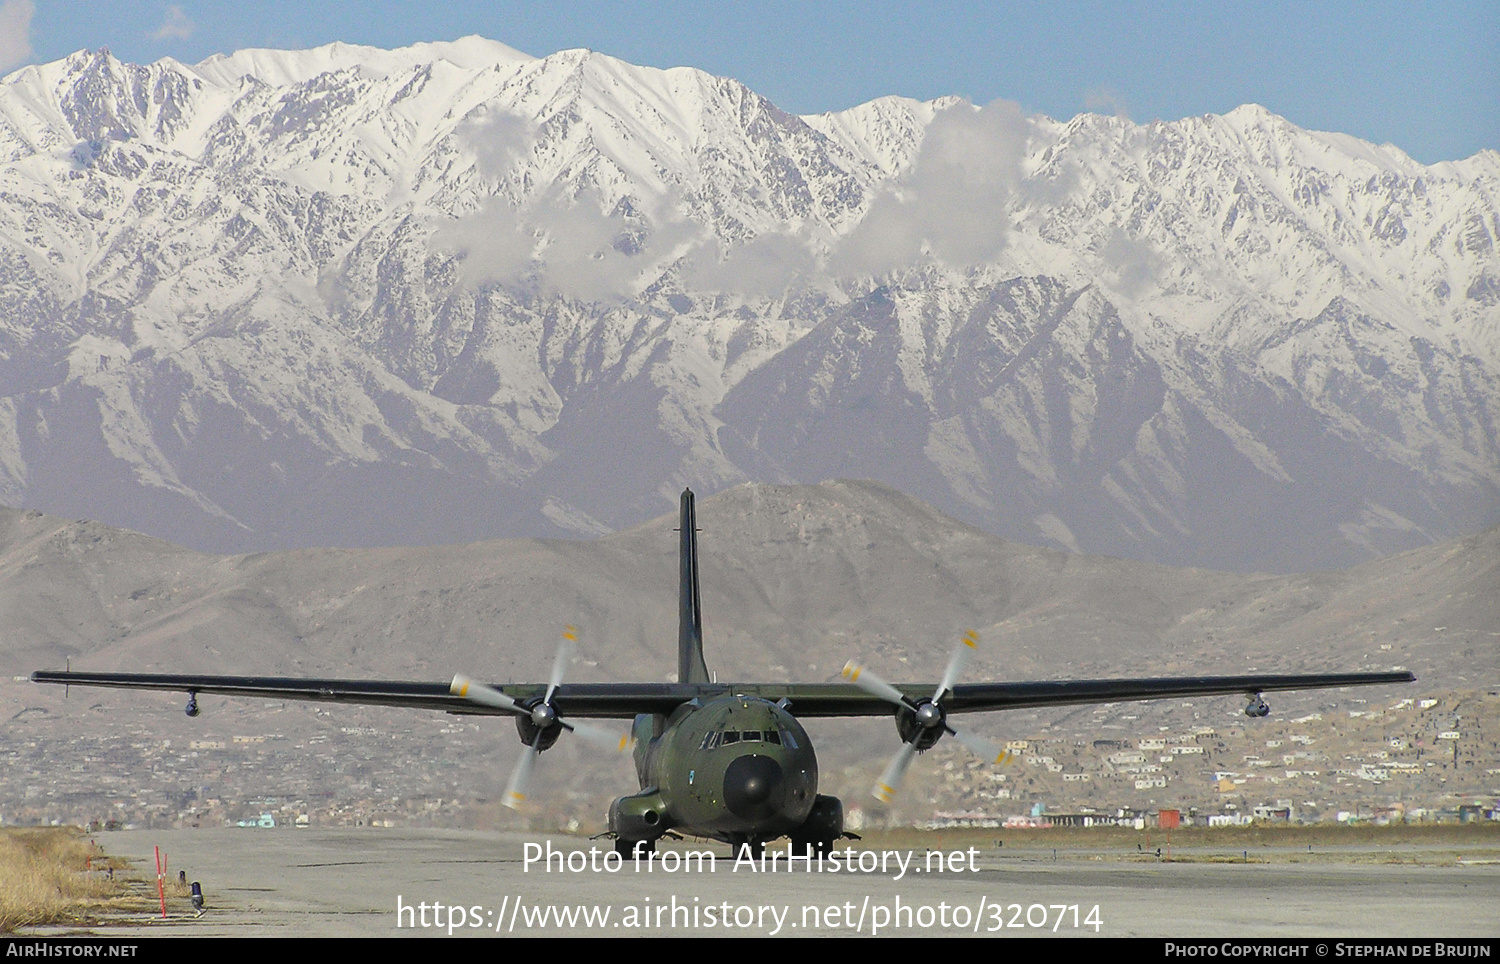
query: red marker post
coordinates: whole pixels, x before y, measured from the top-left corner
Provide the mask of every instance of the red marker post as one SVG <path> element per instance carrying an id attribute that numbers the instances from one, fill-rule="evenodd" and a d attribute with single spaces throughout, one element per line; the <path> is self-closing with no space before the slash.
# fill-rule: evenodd
<path id="1" fill-rule="evenodd" d="M 164 920 L 167 916 L 165 902 L 164 886 L 165 874 L 165 859 L 158 846 L 154 847 L 157 875 L 158 888 L 161 908 L 161 915 Z"/>

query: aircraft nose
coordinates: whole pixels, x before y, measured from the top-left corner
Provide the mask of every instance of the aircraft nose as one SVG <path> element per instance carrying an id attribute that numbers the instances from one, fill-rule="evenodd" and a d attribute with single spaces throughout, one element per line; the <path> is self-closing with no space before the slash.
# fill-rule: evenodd
<path id="1" fill-rule="evenodd" d="M 746 818 L 758 818 L 774 814 L 781 804 L 784 776 L 780 764 L 769 756 L 747 755 L 736 758 L 726 769 L 724 779 L 724 798 L 726 806 L 735 815 Z"/>

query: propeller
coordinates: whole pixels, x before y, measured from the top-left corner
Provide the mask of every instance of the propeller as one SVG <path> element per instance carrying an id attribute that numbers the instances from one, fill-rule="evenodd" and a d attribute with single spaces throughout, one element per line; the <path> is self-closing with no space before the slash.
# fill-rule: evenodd
<path id="1" fill-rule="evenodd" d="M 957 645 L 938 687 L 930 699 L 915 703 L 899 689 L 851 658 L 844 668 L 841 675 L 864 691 L 908 711 L 911 715 L 909 723 L 903 728 L 903 744 L 884 770 L 872 793 L 881 803 L 890 804 L 916 753 L 932 747 L 944 733 L 951 735 L 974 754 L 995 764 L 1007 764 L 1013 761 L 1013 754 L 981 736 L 958 731 L 948 724 L 941 703 L 952 691 L 978 644 L 978 634 L 972 630 L 966 630 Z"/>
<path id="2" fill-rule="evenodd" d="M 526 799 L 524 791 L 538 756 L 553 743 L 561 730 L 567 730 L 594 744 L 624 754 L 630 747 L 629 735 L 618 737 L 606 730 L 590 724 L 565 720 L 558 715 L 553 699 L 576 648 L 577 629 L 570 625 L 565 628 L 545 693 L 540 701 L 528 704 L 517 700 L 498 689 L 476 681 L 462 674 L 455 675 L 450 686 L 450 693 L 475 703 L 516 714 L 526 747 L 512 771 L 502 802 L 508 808 L 519 809 Z M 533 732 L 529 740 L 525 738 L 528 730 Z"/>

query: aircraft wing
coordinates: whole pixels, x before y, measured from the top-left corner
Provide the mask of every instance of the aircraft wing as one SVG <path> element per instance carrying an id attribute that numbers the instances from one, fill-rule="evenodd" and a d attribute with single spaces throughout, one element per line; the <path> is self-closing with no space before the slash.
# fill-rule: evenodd
<path id="1" fill-rule="evenodd" d="M 1415 676 L 1409 672 L 1343 674 L 1226 676 L 974 683 L 954 685 L 952 693 L 941 702 L 949 714 L 1054 706 L 1223 695 L 1252 695 L 1267 692 L 1415 682 Z M 886 716 L 893 712 L 892 704 L 848 683 L 822 684 L 746 684 L 722 688 L 728 691 L 772 700 L 789 699 L 791 712 L 798 717 Z M 894 683 L 914 704 L 931 699 L 938 683 Z"/>
<path id="2" fill-rule="evenodd" d="M 479 704 L 450 693 L 450 682 L 326 679 L 200 675 L 103 673 L 40 671 L 31 674 L 32 682 L 139 690 L 155 690 L 259 698 L 392 706 L 445 711 L 458 714 L 511 716 L 511 712 Z M 578 683 L 559 686 L 553 701 L 560 714 L 567 717 L 628 719 L 639 713 L 668 713 L 711 688 L 723 692 L 727 687 L 658 683 Z M 521 702 L 545 696 L 547 683 L 494 684 L 494 688 Z"/>
<path id="3" fill-rule="evenodd" d="M 1402 672 L 1305 675 L 1278 675 L 1046 681 L 1040 682 L 958 684 L 952 697 L 943 703 L 948 712 L 970 712 L 987 710 L 1148 700 L 1162 698 L 1225 695 L 1251 695 L 1270 692 L 1416 682 L 1415 674 Z"/>
<path id="4" fill-rule="evenodd" d="M 957 684 L 942 705 L 948 713 L 980 712 L 1022 708 L 1330 688 L 1414 682 L 1411 672 L 1305 675 L 1270 675 L 1043 681 Z M 418 708 L 461 714 L 510 716 L 508 711 L 481 705 L 452 694 L 449 682 L 436 682 L 38 671 L 31 676 L 32 681 L 53 684 Z M 734 694 L 790 702 L 789 710 L 798 717 L 887 716 L 893 705 L 848 683 L 640 683 L 575 683 L 558 686 L 553 702 L 559 715 L 569 718 L 630 718 L 641 713 L 668 715 L 683 703 Z M 517 701 L 540 700 L 548 685 L 544 683 L 494 684 L 496 688 Z M 938 684 L 896 684 L 914 703 L 930 699 Z"/>

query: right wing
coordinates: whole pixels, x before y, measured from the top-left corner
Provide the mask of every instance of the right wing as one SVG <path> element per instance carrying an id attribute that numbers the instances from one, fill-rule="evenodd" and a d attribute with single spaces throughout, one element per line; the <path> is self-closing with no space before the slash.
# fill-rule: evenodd
<path id="1" fill-rule="evenodd" d="M 439 710 L 457 714 L 512 716 L 510 711 L 483 705 L 452 693 L 450 682 L 294 678 L 38 671 L 31 675 L 32 682 L 114 688 L 386 706 Z M 669 713 L 698 695 L 706 687 L 665 683 L 578 683 L 559 686 L 552 702 L 564 717 L 632 719 L 638 713 Z M 544 683 L 494 684 L 493 688 L 520 702 L 542 699 L 548 686 Z M 723 687 L 708 687 L 722 692 Z"/>

